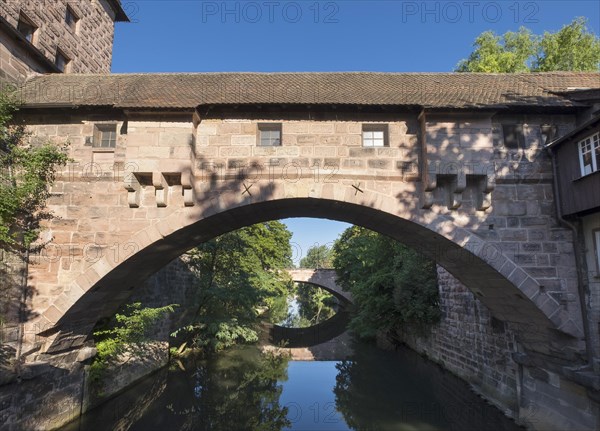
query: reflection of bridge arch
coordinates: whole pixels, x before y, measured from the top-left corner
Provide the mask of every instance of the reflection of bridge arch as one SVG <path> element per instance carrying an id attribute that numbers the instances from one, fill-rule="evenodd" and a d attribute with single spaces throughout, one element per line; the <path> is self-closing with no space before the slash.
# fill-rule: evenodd
<path id="1" fill-rule="evenodd" d="M 343 290 L 337 283 L 337 276 L 335 270 L 329 269 L 294 268 L 287 270 L 293 281 L 312 285 L 323 289 L 330 293 L 338 300 L 340 307 L 334 316 L 318 324 L 304 328 L 291 328 L 273 324 L 264 325 L 269 334 L 269 342 L 276 345 L 283 343 L 289 348 L 304 347 L 309 347 L 324 343 L 342 334 L 346 331 L 350 318 L 349 314 L 352 304 L 352 297 L 351 293 Z"/>
<path id="2" fill-rule="evenodd" d="M 351 304 L 342 306 L 334 316 L 316 325 L 304 328 L 290 328 L 277 325 L 265 325 L 269 335 L 269 342 L 275 345 L 279 345 L 284 342 L 286 347 L 294 348 L 299 347 L 309 347 L 324 343 L 334 338 L 343 334 L 347 329 L 348 324 L 350 320 L 350 310 Z"/>

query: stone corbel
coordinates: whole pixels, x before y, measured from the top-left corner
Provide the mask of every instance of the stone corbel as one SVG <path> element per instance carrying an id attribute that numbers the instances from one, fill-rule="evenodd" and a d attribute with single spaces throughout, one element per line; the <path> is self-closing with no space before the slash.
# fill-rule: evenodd
<path id="1" fill-rule="evenodd" d="M 138 179 L 135 174 L 131 174 L 126 176 L 124 183 L 124 187 L 128 192 L 128 204 L 130 208 L 139 208 L 140 204 L 141 196 L 141 186 Z"/>
<path id="2" fill-rule="evenodd" d="M 491 192 L 495 189 L 496 179 L 495 172 L 484 174 L 479 184 L 479 200 L 477 204 L 477 210 L 484 211 L 491 207 Z"/>
<path id="3" fill-rule="evenodd" d="M 448 187 L 448 209 L 453 210 L 458 209 L 462 205 L 463 197 L 463 193 L 466 187 L 466 174 L 463 172 L 459 172 L 453 179 L 450 183 Z"/>
<path id="4" fill-rule="evenodd" d="M 189 206 L 194 206 L 194 200 L 192 184 L 193 180 L 192 176 L 190 172 L 183 172 L 181 175 L 181 180 L 182 190 L 184 201 L 184 206 L 188 207 Z"/>
<path id="5" fill-rule="evenodd" d="M 158 172 L 153 172 L 152 177 L 152 183 L 155 189 L 156 203 L 158 207 L 166 207 L 168 204 L 168 200 L 169 186 L 166 179 L 162 173 Z"/>
<path id="6" fill-rule="evenodd" d="M 429 168 L 426 172 L 423 184 L 423 189 L 421 207 L 423 209 L 430 209 L 434 202 L 434 191 L 437 186 L 437 166 L 431 163 Z"/>

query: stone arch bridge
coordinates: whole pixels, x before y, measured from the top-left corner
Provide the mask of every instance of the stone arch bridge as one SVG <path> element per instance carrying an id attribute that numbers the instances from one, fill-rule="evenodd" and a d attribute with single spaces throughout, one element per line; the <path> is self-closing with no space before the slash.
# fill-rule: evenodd
<path id="1" fill-rule="evenodd" d="M 316 325 L 304 328 L 289 328 L 276 325 L 264 325 L 269 335 L 269 342 L 275 346 L 285 342 L 286 347 L 309 347 L 324 343 L 344 333 L 350 320 L 350 308 L 352 304 L 352 297 L 351 293 L 343 290 L 337 283 L 336 271 L 332 269 L 293 268 L 287 270 L 293 281 L 309 284 L 323 289 L 331 293 L 339 301 L 340 307 L 334 316 Z"/>
<path id="2" fill-rule="evenodd" d="M 24 104 L 19 117 L 28 124 L 35 137 L 68 144 L 72 163 L 61 172 L 48 205 L 57 217 L 45 225 L 44 239 L 52 242 L 31 264 L 25 341 L 34 353 L 54 354 L 79 348 L 99 318 L 113 314 L 143 280 L 195 245 L 229 231 L 258 222 L 289 217 L 312 217 L 332 219 L 360 225 L 397 239 L 434 260 L 469 288 L 490 310 L 494 317 L 510 324 L 525 352 L 552 356 L 570 364 L 584 353 L 585 334 L 570 230 L 561 227 L 555 217 L 550 159 L 543 150 L 543 125 L 552 124 L 562 132 L 573 129 L 579 106 L 555 91 L 583 84 L 593 87 L 596 74 L 548 75 L 360 74 L 253 74 L 42 76 L 29 80 L 21 90 Z M 517 147 L 503 135 L 503 124 L 525 124 Z M 365 146 L 363 132 L 382 130 L 382 146 Z M 280 146 L 261 146 L 263 130 L 278 132 Z M 101 134 L 110 128 L 117 132 L 114 141 L 102 141 Z"/>
<path id="3" fill-rule="evenodd" d="M 320 268 L 316 269 L 308 268 L 293 268 L 287 270 L 293 281 L 296 282 L 311 284 L 317 287 L 320 287 L 333 294 L 339 299 L 345 300 L 348 302 L 352 302 L 352 296 L 350 292 L 343 290 L 337 282 L 337 277 L 335 269 Z"/>

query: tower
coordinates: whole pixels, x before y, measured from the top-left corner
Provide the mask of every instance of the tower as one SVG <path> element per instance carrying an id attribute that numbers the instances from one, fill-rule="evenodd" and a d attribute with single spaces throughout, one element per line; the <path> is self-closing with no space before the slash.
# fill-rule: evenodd
<path id="1" fill-rule="evenodd" d="M 8 0 L 0 3 L 0 81 L 19 82 L 36 73 L 109 73 L 111 66 L 115 23 L 130 21 L 118 0 L 93 0 L 79 1 L 57 0 Z"/>

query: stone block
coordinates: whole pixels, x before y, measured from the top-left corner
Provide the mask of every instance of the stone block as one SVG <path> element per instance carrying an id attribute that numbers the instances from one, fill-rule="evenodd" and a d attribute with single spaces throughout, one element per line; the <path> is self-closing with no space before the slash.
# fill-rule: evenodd
<path id="1" fill-rule="evenodd" d="M 523 216 L 527 214 L 527 207 L 526 202 L 518 201 L 501 201 L 497 202 L 493 202 L 493 211 L 495 215 L 512 216 Z"/>
<path id="2" fill-rule="evenodd" d="M 231 135 L 231 145 L 243 145 L 252 146 L 256 145 L 257 141 L 257 139 L 255 135 Z"/>

